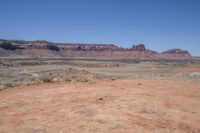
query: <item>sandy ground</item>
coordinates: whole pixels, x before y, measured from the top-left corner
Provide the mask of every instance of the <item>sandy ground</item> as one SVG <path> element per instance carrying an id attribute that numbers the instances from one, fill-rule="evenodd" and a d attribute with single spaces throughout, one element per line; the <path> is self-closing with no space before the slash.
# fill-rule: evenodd
<path id="1" fill-rule="evenodd" d="M 0 133 L 81 133 L 106 133 L 110 132 L 115 133 L 184 133 L 200 133 L 200 84 L 191 82 L 159 80 L 152 80 L 136 79 L 134 80 L 126 80 L 104 81 L 92 83 L 50 83 L 38 84 L 30 86 L 24 86 L 0 91 Z"/>

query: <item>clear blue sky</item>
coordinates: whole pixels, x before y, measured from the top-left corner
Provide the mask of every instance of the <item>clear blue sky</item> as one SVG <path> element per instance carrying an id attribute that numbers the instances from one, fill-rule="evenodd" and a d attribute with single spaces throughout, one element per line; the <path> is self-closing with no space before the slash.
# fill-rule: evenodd
<path id="1" fill-rule="evenodd" d="M 57 42 L 71 42 L 94 43 L 112 43 L 124 47 L 130 47 L 134 44 L 140 43 L 144 43 L 147 48 L 159 51 L 163 51 L 172 48 L 180 48 L 188 50 L 194 55 L 200 55 L 200 0 L 0 0 L 0 38 L 7 39 L 20 39 L 29 40 L 42 39 Z"/>

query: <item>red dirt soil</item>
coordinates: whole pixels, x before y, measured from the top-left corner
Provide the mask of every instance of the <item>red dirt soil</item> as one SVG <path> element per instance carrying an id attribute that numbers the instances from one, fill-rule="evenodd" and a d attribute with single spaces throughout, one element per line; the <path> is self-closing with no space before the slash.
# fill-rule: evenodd
<path id="1" fill-rule="evenodd" d="M 180 82 L 161 80 L 138 80 L 121 80 L 97 82 L 91 84 L 87 83 L 48 83 L 29 86 L 24 86 L 0 91 L 0 133 L 80 133 L 106 133 L 110 132 L 115 133 L 141 133 L 145 132 L 152 133 L 200 133 L 200 84 L 192 82 Z"/>

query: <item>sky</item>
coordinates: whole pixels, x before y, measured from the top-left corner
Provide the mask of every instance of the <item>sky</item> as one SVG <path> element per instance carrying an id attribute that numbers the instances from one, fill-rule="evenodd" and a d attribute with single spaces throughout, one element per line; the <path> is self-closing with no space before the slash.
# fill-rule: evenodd
<path id="1" fill-rule="evenodd" d="M 149 49 L 155 50 L 159 52 L 174 48 L 179 48 L 187 50 L 194 56 L 200 56 L 200 0 L 0 0 L 0 39 L 7 39 L 34 40 L 41 39 L 56 42 L 85 43 L 98 43 L 115 44 L 122 47 L 128 48 L 135 44 L 143 43 Z"/>

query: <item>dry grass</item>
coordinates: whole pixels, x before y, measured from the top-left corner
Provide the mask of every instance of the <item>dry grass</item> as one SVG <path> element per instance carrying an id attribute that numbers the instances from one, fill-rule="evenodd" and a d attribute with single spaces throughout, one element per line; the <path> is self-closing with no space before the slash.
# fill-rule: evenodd
<path id="1" fill-rule="evenodd" d="M 200 82 L 200 78 L 199 74 L 200 70 L 200 62 L 192 60 L 193 61 L 165 61 L 149 62 L 145 62 L 130 60 L 120 60 L 116 61 L 112 60 L 83 60 L 61 59 L 45 59 L 41 58 L 33 59 L 8 59 L 0 60 L 0 82 L 1 86 L 8 86 L 4 88 L 9 88 L 10 85 L 2 85 L 7 82 L 20 85 L 25 84 L 32 84 L 42 82 L 81 82 L 88 83 L 93 82 L 96 80 L 103 80 L 107 79 L 111 80 L 122 79 L 136 79 L 140 78 L 147 79 L 170 80 L 185 81 L 189 81 Z"/>

